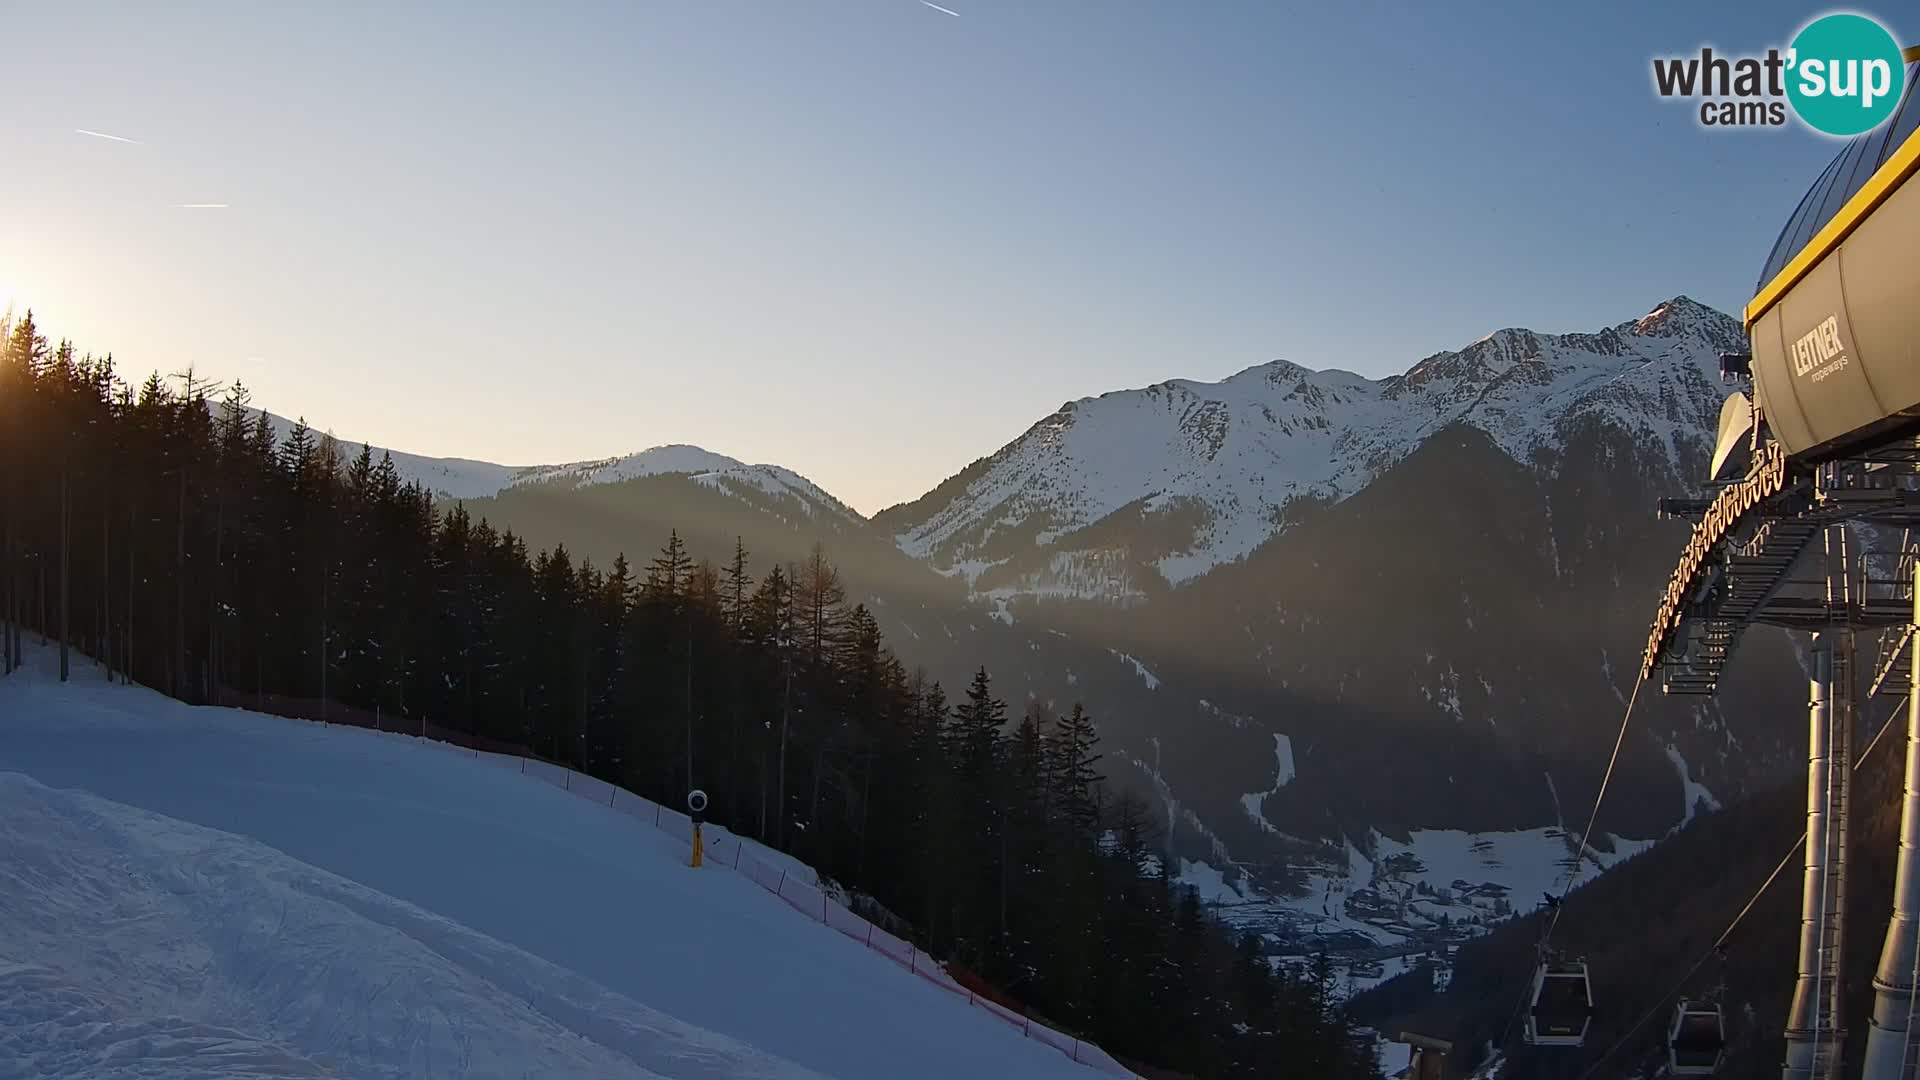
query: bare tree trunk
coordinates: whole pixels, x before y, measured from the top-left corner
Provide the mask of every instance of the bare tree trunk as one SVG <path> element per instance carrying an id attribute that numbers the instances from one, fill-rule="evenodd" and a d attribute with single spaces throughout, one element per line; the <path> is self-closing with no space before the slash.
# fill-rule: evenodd
<path id="1" fill-rule="evenodd" d="M 187 469 L 183 461 L 179 473 L 178 497 L 176 523 L 176 550 L 174 627 L 172 657 L 169 678 L 170 696 L 181 697 L 186 685 L 185 642 L 185 570 L 184 566 L 187 482 Z"/>
<path id="2" fill-rule="evenodd" d="M 767 745 L 764 722 L 761 726 L 759 769 L 759 824 L 756 837 L 764 842 L 767 838 L 768 784 L 769 777 Z"/>
<path id="3" fill-rule="evenodd" d="M 13 669 L 11 642 L 12 610 L 12 593 L 10 547 L 11 513 L 4 522 L 0 524 L 0 675 L 10 674 Z"/>
<path id="4" fill-rule="evenodd" d="M 731 654 L 730 703 L 730 732 L 728 756 L 728 774 L 731 779 L 729 786 L 729 820 L 737 823 L 741 816 L 741 785 L 738 779 L 745 774 L 741 761 L 741 702 L 740 651 L 737 638 Z"/>
<path id="5" fill-rule="evenodd" d="M 869 808 L 873 767 L 873 750 L 869 745 L 866 755 L 866 763 L 862 783 L 858 854 L 856 866 L 857 875 L 860 880 L 865 880 L 865 865 L 868 843 Z"/>
<path id="6" fill-rule="evenodd" d="M 591 771 L 588 756 L 588 734 L 590 707 L 590 682 L 591 674 L 583 658 L 579 691 L 579 706 L 577 720 L 577 739 L 576 754 L 578 771 L 586 773 Z"/>
<path id="7" fill-rule="evenodd" d="M 691 688 L 694 646 L 691 602 L 689 601 L 686 637 L 683 708 L 685 723 L 686 749 L 686 786 L 689 792 L 694 788 L 694 731 Z"/>
<path id="8" fill-rule="evenodd" d="M 10 481 L 0 478 L 0 482 L 6 482 L 8 496 L 4 523 L 0 527 L 0 674 L 10 674 L 15 668 L 13 641 L 16 612 L 16 570 L 13 557 L 15 524 L 18 509 Z M 14 464 L 10 461 L 4 467 L 10 474 Z"/>
<path id="9" fill-rule="evenodd" d="M 328 714 L 327 675 L 330 658 L 329 631 L 328 623 L 329 571 L 328 561 L 324 556 L 321 560 L 321 616 L 320 639 L 320 699 L 321 721 L 326 722 Z"/>
<path id="10" fill-rule="evenodd" d="M 135 486 L 129 485 L 128 519 L 129 523 L 127 548 L 128 586 L 127 603 L 124 617 L 126 625 L 123 669 L 126 683 L 134 682 L 135 660 L 135 600 L 138 577 L 137 571 L 135 538 L 137 534 L 137 496 Z"/>
<path id="11" fill-rule="evenodd" d="M 115 663 L 110 604 L 111 588 L 111 554 L 110 550 L 111 506 L 111 485 L 104 477 L 101 486 L 102 499 L 101 538 L 101 561 L 99 628 L 98 637 L 100 644 L 102 660 L 110 685 L 114 679 Z"/>
<path id="12" fill-rule="evenodd" d="M 219 633 L 219 596 L 224 564 L 224 511 L 226 499 L 225 483 L 218 483 L 219 491 L 216 503 L 215 550 L 209 584 L 206 638 L 206 664 L 208 671 L 206 693 L 211 700 L 216 685 L 225 685 L 220 675 L 222 660 Z"/>
<path id="13" fill-rule="evenodd" d="M 580 675 L 577 720 L 577 743 L 578 771 L 585 773 L 591 772 L 588 757 L 588 734 L 592 709 L 591 698 L 593 645 L 592 636 L 588 627 L 588 616 L 583 614 L 577 617 L 575 638 L 577 654 L 579 658 L 578 668 Z"/>
<path id="14" fill-rule="evenodd" d="M 462 648 L 462 679 L 463 699 L 466 722 L 466 729 L 469 734 L 478 734 L 473 709 L 473 684 L 471 650 L 471 643 Z"/>
<path id="15" fill-rule="evenodd" d="M 1000 862 L 999 907 L 1000 937 L 1004 944 L 1008 935 L 1008 900 L 1010 869 L 1010 835 L 1009 821 L 1006 815 L 1000 814 Z"/>
<path id="16" fill-rule="evenodd" d="M 8 516 L 6 527 L 4 567 L 0 567 L 0 577 L 5 579 L 7 591 L 7 616 L 4 627 L 0 627 L 0 652 L 6 655 L 10 670 L 17 670 L 23 665 L 22 626 L 27 610 L 26 585 L 23 572 L 22 544 L 20 524 L 25 514 L 19 474 L 18 459 L 8 462 L 5 482 L 8 494 Z M 20 438 L 16 435 L 13 440 L 15 449 L 24 457 Z"/>
<path id="17" fill-rule="evenodd" d="M 13 538 L 11 556 L 13 612 L 11 623 L 11 649 L 13 666 L 17 670 L 24 665 L 24 625 L 28 612 L 28 584 L 24 571 L 24 542 L 20 534 L 21 514 L 17 513 L 12 526 Z"/>
<path id="18" fill-rule="evenodd" d="M 70 587 L 71 516 L 71 437 L 63 454 L 60 489 L 60 557 L 58 592 L 59 622 L 59 654 L 60 682 L 67 682 L 70 677 Z"/>
<path id="19" fill-rule="evenodd" d="M 790 660 L 783 659 L 785 671 L 781 702 L 781 717 L 778 760 L 777 764 L 775 810 L 778 815 L 776 826 L 777 844 L 782 850 L 786 850 L 787 814 L 785 795 L 792 676 Z"/>
<path id="20" fill-rule="evenodd" d="M 824 743 L 815 755 L 812 773 L 810 802 L 806 838 L 809 842 L 807 846 L 809 851 L 818 851 L 820 814 L 819 809 L 823 778 L 826 768 L 826 748 Z"/>

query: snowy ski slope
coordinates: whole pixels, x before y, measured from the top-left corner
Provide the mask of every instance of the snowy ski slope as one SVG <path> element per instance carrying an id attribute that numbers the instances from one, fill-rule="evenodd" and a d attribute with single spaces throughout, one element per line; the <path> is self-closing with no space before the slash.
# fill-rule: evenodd
<path id="1" fill-rule="evenodd" d="M 685 845 L 651 824 L 481 758 L 411 738 L 185 705 L 141 688 L 110 686 L 82 659 L 69 686 L 53 680 L 51 650 L 32 652 L 28 669 L 0 683 L 0 1080 L 31 1076 L 182 1080 L 187 1077 L 512 1077 L 865 1078 L 1092 1077 L 1099 1074 L 995 1015 L 817 921 L 727 866 L 687 867 Z M 755 847 L 766 863 L 801 878 L 805 869 Z"/>

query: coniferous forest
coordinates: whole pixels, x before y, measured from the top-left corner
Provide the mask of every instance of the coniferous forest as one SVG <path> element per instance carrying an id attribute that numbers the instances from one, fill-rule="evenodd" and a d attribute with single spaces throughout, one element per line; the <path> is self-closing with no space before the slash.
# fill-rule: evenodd
<path id="1" fill-rule="evenodd" d="M 0 330 L 0 672 L 18 668 L 28 636 L 57 644 L 62 675 L 85 663 L 184 700 L 317 715 L 371 712 L 392 729 L 445 731 L 517 747 L 675 806 L 693 786 L 709 792 L 711 819 L 791 853 L 904 922 L 916 941 L 1052 1023 L 1141 1065 L 1198 1077 L 1367 1077 L 1376 1071 L 1322 983 L 1274 974 L 1250 938 L 1237 939 L 1164 876 L 1158 838 L 1144 803 L 1103 785 L 1095 720 L 1078 707 L 1056 716 L 1036 705 L 1011 716 L 983 668 L 966 688 L 944 688 L 896 661 L 865 606 L 849 603 L 826 550 L 797 565 L 758 566 L 743 547 L 720 567 L 690 560 L 677 536 L 635 539 L 636 554 L 599 567 L 559 546 L 542 552 L 401 480 L 390 462 L 299 425 L 282 439 L 240 386 L 209 387 L 190 373 L 123 383 L 110 360 L 51 343 L 28 315 Z"/>

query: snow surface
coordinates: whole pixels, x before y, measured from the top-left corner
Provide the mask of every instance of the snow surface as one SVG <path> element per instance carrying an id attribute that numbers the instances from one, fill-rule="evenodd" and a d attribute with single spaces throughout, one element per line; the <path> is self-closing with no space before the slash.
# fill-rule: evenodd
<path id="1" fill-rule="evenodd" d="M 1410 1044 L 1389 1041 L 1383 1038 L 1376 1045 L 1376 1055 L 1382 1074 L 1389 1078 L 1395 1078 L 1404 1074 L 1411 1064 L 1413 1048 Z"/>
<path id="2" fill-rule="evenodd" d="M 1457 881 L 1503 884 L 1510 890 L 1516 910 L 1529 911 L 1544 893 L 1558 893 L 1565 880 L 1570 857 L 1566 834 L 1560 829 L 1542 828 L 1515 832 L 1473 833 L 1454 830 L 1418 830 L 1411 833 L 1407 844 L 1375 834 L 1375 867 L 1398 855 L 1411 855 L 1422 869 L 1405 876 L 1407 881 L 1419 880 L 1434 888 L 1450 887 Z M 1582 879 L 1652 845 L 1653 841 L 1633 841 L 1611 836 L 1614 852 L 1606 853 L 1587 847 Z"/>
<path id="3" fill-rule="evenodd" d="M 1561 891 L 1571 858 L 1566 831 L 1554 827 L 1502 832 L 1470 833 L 1452 830 L 1414 830 L 1404 842 L 1370 832 L 1372 858 L 1348 841 L 1343 859 L 1298 866 L 1308 878 L 1304 896 L 1274 896 L 1259 888 L 1245 874 L 1227 872 L 1227 864 L 1181 859 L 1176 880 L 1199 890 L 1202 898 L 1218 904 L 1217 914 L 1235 925 L 1269 931 L 1280 925 L 1305 934 L 1350 933 L 1389 947 L 1410 941 L 1409 932 L 1433 929 L 1443 913 L 1454 927 L 1488 926 L 1504 917 L 1503 902 L 1516 914 L 1532 910 L 1544 893 Z M 1653 842 L 1610 837 L 1613 852 L 1585 848 L 1580 882 L 1651 846 Z"/>
<path id="4" fill-rule="evenodd" d="M 531 1075 L 817 1079 L 820 1075 L 610 993 L 577 975 L 423 910 L 304 864 L 252 840 L 114 803 L 81 792 L 52 790 L 18 773 L 0 773 L 0 867 L 0 1064 L 15 1061 L 37 1076 L 518 1076 Z"/>
<path id="5" fill-rule="evenodd" d="M 1276 778 L 1272 787 L 1264 792 L 1243 794 L 1240 801 L 1245 811 L 1254 822 L 1267 832 L 1277 832 L 1264 816 L 1263 807 L 1266 798 L 1274 794 L 1297 776 L 1294 758 L 1289 737 L 1283 734 L 1274 733 L 1276 765 Z"/>
<path id="6" fill-rule="evenodd" d="M 1041 570 L 1019 574 L 1013 584 L 1000 584 L 987 589 L 973 588 L 974 595 L 1000 599 L 1023 597 L 1041 599 L 1096 599 L 1119 606 L 1135 605 L 1147 598 L 1124 552 L 1108 550 L 1056 551 Z M 1003 565 L 1007 560 L 992 562 L 968 560 L 940 572 L 945 576 L 964 576 L 969 586 L 976 586 L 980 575 L 987 569 Z"/>
<path id="7" fill-rule="evenodd" d="M 181 704 L 144 689 L 106 685 L 89 665 L 66 687 L 51 680 L 51 650 L 34 651 L 30 670 L 0 680 L 0 775 L 0 862 L 0 1077 L 25 1054 L 29 1076 L 185 1077 L 809 1077 L 1089 1076 L 1063 1054 L 795 910 L 743 876 L 721 867 L 692 871 L 679 841 L 630 816 L 445 747 L 409 738 Z"/>
<path id="8" fill-rule="evenodd" d="M 1157 689 L 1160 684 L 1158 678 L 1137 659 L 1128 654 L 1109 649 L 1110 653 L 1131 666 L 1149 690 Z"/>
<path id="9" fill-rule="evenodd" d="M 752 465 L 694 446 L 678 444 L 658 447 L 616 458 L 526 469 L 515 475 L 513 484 L 560 482 L 583 486 L 614 483 L 651 476 L 683 475 L 704 486 L 728 493 L 748 492 L 797 502 L 809 517 L 818 510 L 858 521 L 859 515 L 809 480 L 786 468 L 764 464 Z"/>
<path id="10" fill-rule="evenodd" d="M 1193 888 L 1198 894 L 1201 901 L 1209 903 L 1238 902 L 1247 898 L 1243 893 L 1225 880 L 1223 872 L 1207 863 L 1180 858 L 1178 864 L 1180 868 L 1176 878 L 1181 884 Z"/>
<path id="11" fill-rule="evenodd" d="M 1340 370 L 1314 371 L 1283 360 L 1255 366 L 1216 383 L 1177 380 L 1070 402 L 1000 451 L 964 488 L 895 535 L 897 544 L 910 555 L 946 563 L 1005 560 L 1027 547 L 1041 549 L 1128 508 L 1147 515 L 1198 512 L 1200 522 L 1188 546 L 1157 559 L 1157 570 L 1172 585 L 1247 555 L 1274 534 L 1281 512 L 1293 497 L 1346 499 L 1454 421 L 1478 427 L 1523 465 L 1561 446 L 1572 422 L 1589 416 L 1610 420 L 1678 462 L 1681 444 L 1710 434 L 1721 399 L 1716 355 L 1737 342 L 1739 326 L 1725 316 L 1681 296 L 1640 318 L 1590 334 L 1547 334 L 1502 329 L 1459 351 L 1435 354 L 1399 376 L 1374 381 Z M 1075 586 L 1041 574 L 1038 583 L 1057 589 Z M 1104 581 L 1086 594 L 1095 600 L 1113 587 Z M 1010 526 L 1021 540 L 997 536 Z"/>
<path id="12" fill-rule="evenodd" d="M 1683 788 L 1683 816 L 1676 829 L 1691 823 L 1702 803 L 1711 811 L 1717 811 L 1722 807 L 1706 786 L 1693 779 L 1686 760 L 1675 746 L 1668 744 L 1665 749 L 1666 755 L 1677 771 Z"/>

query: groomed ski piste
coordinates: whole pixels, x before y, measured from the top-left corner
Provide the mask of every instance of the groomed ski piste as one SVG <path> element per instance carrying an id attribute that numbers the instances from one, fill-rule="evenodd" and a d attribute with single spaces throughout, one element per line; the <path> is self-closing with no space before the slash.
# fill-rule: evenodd
<path id="1" fill-rule="evenodd" d="M 844 910 L 820 897 L 804 865 L 708 826 L 708 865 L 691 869 L 684 841 L 639 813 L 548 783 L 504 760 L 409 737 L 180 703 L 144 688 L 110 684 L 96 666 L 75 654 L 72 682 L 59 684 L 54 650 L 39 647 L 0 687 L 0 1076 L 113 1080 L 566 1077 L 778 1080 L 1021 1077 L 1079 1080 L 1124 1073 L 1102 1054 L 970 999 L 920 954 L 858 941 Z M 729 865 L 735 856 L 805 887 L 768 886 Z M 814 902 L 838 927 L 802 912 Z"/>

